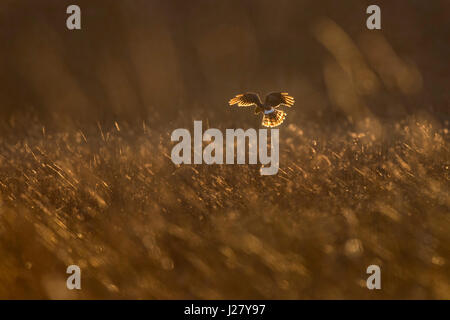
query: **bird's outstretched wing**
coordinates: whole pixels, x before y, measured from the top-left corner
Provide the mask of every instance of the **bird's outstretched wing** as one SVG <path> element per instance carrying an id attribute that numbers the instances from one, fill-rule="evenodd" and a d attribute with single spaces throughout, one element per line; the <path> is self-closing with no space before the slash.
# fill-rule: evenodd
<path id="1" fill-rule="evenodd" d="M 265 105 L 267 107 L 271 107 L 276 108 L 280 106 L 281 105 L 285 105 L 289 107 L 291 107 L 294 103 L 295 102 L 294 98 L 287 93 L 277 92 L 272 92 L 266 96 Z"/>
<path id="2" fill-rule="evenodd" d="M 254 93 L 246 93 L 244 94 L 240 94 L 229 100 L 229 105 L 233 105 L 236 104 L 240 107 L 246 107 L 255 105 L 256 106 L 261 108 L 262 104 L 258 94 Z"/>

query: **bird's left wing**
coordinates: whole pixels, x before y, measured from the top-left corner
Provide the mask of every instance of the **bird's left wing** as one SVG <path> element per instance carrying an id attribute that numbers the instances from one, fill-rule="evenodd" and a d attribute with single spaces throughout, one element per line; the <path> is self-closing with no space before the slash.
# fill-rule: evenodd
<path id="1" fill-rule="evenodd" d="M 294 98 L 287 93 L 279 92 L 272 92 L 266 96 L 265 105 L 267 107 L 271 107 L 275 108 L 280 106 L 281 105 L 285 105 L 289 107 L 291 107 L 294 103 L 295 102 Z"/>
<path id="2" fill-rule="evenodd" d="M 229 100 L 229 105 L 233 105 L 236 104 L 240 107 L 246 107 L 255 105 L 256 106 L 260 106 L 262 105 L 259 97 L 256 93 L 247 93 L 243 94 L 240 94 Z"/>

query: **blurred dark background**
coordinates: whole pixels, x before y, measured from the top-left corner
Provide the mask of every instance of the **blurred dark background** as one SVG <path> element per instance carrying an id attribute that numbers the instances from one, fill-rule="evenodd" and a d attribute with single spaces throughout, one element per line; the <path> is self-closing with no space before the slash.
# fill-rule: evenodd
<path id="1" fill-rule="evenodd" d="M 441 120 L 448 119 L 449 77 L 450 2 L 445 0 L 347 1 L 324 0 L 274 1 L 180 1 L 116 0 L 78 1 L 44 0 L 3 0 L 0 5 L 0 39 L 2 46 L 0 53 L 0 85 L 1 117 L 5 118 L 30 111 L 42 119 L 65 115 L 73 118 L 102 120 L 151 118 L 158 109 L 158 122 L 166 122 L 176 112 L 198 108 L 225 112 L 226 101 L 233 95 L 247 90 L 265 93 L 275 90 L 287 91 L 297 99 L 296 113 L 290 119 L 334 119 L 342 115 L 357 118 L 369 112 L 379 117 L 401 117 L 418 111 L 430 114 Z M 71 4 L 80 5 L 82 13 L 82 30 L 69 31 L 66 27 L 66 7 Z M 366 29 L 366 7 L 377 3 L 381 8 L 382 31 L 373 31 Z"/>

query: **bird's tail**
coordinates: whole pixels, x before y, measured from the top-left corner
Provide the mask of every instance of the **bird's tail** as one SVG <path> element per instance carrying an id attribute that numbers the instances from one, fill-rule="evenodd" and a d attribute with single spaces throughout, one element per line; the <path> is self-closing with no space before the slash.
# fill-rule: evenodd
<path id="1" fill-rule="evenodd" d="M 278 126 L 283 123 L 284 120 L 286 116 L 286 112 L 285 112 L 281 110 L 273 110 L 275 111 L 268 114 L 265 114 L 262 121 L 262 125 L 266 127 L 274 127 Z"/>

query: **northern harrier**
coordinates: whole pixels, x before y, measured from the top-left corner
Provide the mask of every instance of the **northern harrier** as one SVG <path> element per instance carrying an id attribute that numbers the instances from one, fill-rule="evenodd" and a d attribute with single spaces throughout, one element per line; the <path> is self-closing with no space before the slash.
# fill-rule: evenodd
<path id="1" fill-rule="evenodd" d="M 261 101 L 258 94 L 254 93 L 249 93 L 241 94 L 237 95 L 229 101 L 229 106 L 236 104 L 240 107 L 248 107 L 255 106 L 254 113 L 257 114 L 261 112 L 264 114 L 262 121 L 262 125 L 266 127 L 275 127 L 281 124 L 284 120 L 286 116 L 286 112 L 276 109 L 282 105 L 290 107 L 294 104 L 294 98 L 288 95 L 288 93 L 276 92 L 272 92 L 266 96 L 264 104 Z"/>

